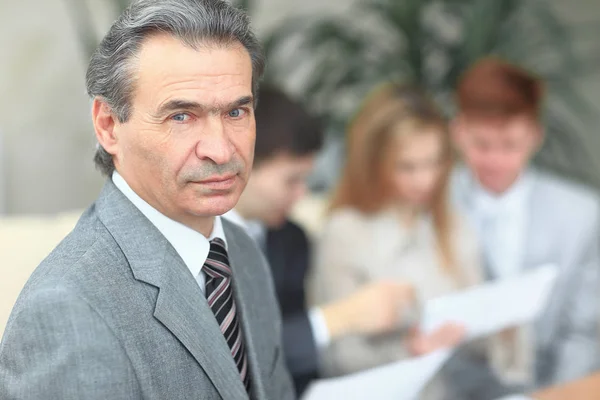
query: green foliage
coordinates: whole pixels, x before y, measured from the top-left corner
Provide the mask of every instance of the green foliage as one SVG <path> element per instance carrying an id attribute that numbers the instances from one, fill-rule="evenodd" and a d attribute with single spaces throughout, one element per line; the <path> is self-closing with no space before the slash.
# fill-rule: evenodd
<path id="1" fill-rule="evenodd" d="M 561 173 L 592 183 L 599 183 L 597 174 L 590 167 L 593 163 L 582 130 L 596 121 L 591 105 L 583 97 L 575 84 L 575 79 L 594 71 L 598 64 L 596 59 L 586 59 L 573 50 L 576 40 L 596 40 L 598 29 L 578 30 L 568 27 L 560 20 L 548 2 L 544 0 L 360 0 L 347 13 L 324 17 L 295 17 L 282 22 L 264 41 L 269 61 L 268 80 L 284 85 L 291 79 L 300 79 L 299 92 L 305 103 L 329 122 L 333 132 L 343 133 L 345 123 L 365 94 L 375 85 L 384 81 L 395 80 L 416 82 L 431 92 L 450 116 L 453 111 L 453 90 L 462 72 L 475 61 L 486 55 L 496 55 L 532 70 L 545 79 L 549 93 L 545 113 L 547 140 L 536 162 Z"/>

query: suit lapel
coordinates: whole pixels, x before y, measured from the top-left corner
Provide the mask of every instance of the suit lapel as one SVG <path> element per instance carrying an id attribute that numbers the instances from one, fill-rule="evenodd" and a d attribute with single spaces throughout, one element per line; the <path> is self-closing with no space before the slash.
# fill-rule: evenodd
<path id="1" fill-rule="evenodd" d="M 246 392 L 228 346 L 210 309 L 205 298 L 192 275 L 172 246 L 145 216 L 120 192 L 112 182 L 108 181 L 97 203 L 99 217 L 113 236 L 128 260 L 135 279 L 157 287 L 159 292 L 154 311 L 154 317 L 164 325 L 186 348 L 200 365 L 224 399 L 243 398 L 247 396 Z"/>
<path id="2" fill-rule="evenodd" d="M 246 392 L 229 348 L 212 312 L 204 296 L 196 282 L 172 247 L 170 247 L 165 260 L 163 271 L 170 271 L 161 277 L 160 290 L 156 305 L 154 316 L 174 334 L 194 357 L 203 368 L 223 398 L 246 398 Z M 180 270 L 175 273 L 174 268 Z"/>
<path id="3" fill-rule="evenodd" d="M 522 263 L 521 267 L 523 271 L 530 269 L 532 265 L 536 262 L 535 251 L 535 231 L 534 227 L 536 226 L 538 219 L 538 213 L 539 205 L 537 208 L 535 205 L 537 201 L 537 189 L 536 191 L 537 182 L 533 181 L 531 190 L 527 205 L 530 211 L 527 215 L 526 232 L 524 236 L 526 240 L 525 247 L 523 252 Z"/>
<path id="4" fill-rule="evenodd" d="M 548 217 L 542 205 L 548 202 L 543 187 L 540 183 L 540 177 L 534 170 L 532 173 L 534 177 L 531 190 L 529 209 L 527 231 L 525 236 L 527 241 L 523 259 L 523 270 L 527 271 L 548 263 L 552 263 L 556 264 L 557 260 L 554 256 L 555 252 L 555 246 L 561 247 L 558 243 L 552 243 L 552 237 L 554 236 L 543 230 L 548 224 Z M 557 284 L 554 285 L 553 292 L 549 297 L 544 311 L 536 322 L 536 338 L 540 346 L 548 346 L 552 341 L 552 335 L 556 330 L 554 325 L 562 320 L 558 313 L 562 310 L 560 303 L 564 297 L 561 286 Z"/>
<path id="5" fill-rule="evenodd" d="M 553 244 L 549 238 L 552 238 L 543 229 L 547 224 L 547 220 L 549 216 L 545 214 L 545 210 L 543 206 L 548 200 L 545 196 L 542 185 L 540 185 L 540 177 L 533 169 L 530 173 L 532 177 L 532 182 L 528 202 L 527 225 L 525 237 L 526 243 L 523 253 L 522 266 L 523 270 L 528 270 L 553 261 L 553 245 L 560 245 L 559 243 Z M 545 239 L 540 241 L 540 237 Z"/>
<path id="6" fill-rule="evenodd" d="M 255 249 L 250 248 L 239 242 L 230 225 L 227 221 L 223 220 L 223 226 L 227 239 L 228 253 L 233 273 L 233 285 L 236 304 L 244 335 L 255 398 L 260 399 L 266 398 L 266 393 L 263 383 L 265 377 L 260 376 L 262 372 L 258 354 L 260 350 L 265 347 L 260 345 L 268 339 L 258 333 L 265 331 L 258 318 L 254 318 L 253 308 L 262 307 L 256 295 L 261 293 L 264 289 L 252 274 L 252 263 L 258 263 L 258 259 L 248 259 L 243 256 L 259 252 Z"/>

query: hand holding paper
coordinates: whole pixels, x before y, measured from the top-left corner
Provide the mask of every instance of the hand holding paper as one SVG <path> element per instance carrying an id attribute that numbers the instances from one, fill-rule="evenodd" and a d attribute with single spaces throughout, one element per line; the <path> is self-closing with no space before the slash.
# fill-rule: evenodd
<path id="1" fill-rule="evenodd" d="M 464 327 L 459 324 L 448 323 L 442 325 L 435 330 L 429 333 L 424 333 L 419 329 L 415 329 L 411 337 L 408 341 L 409 349 L 412 354 L 416 356 L 424 355 L 440 349 L 448 348 L 452 348 L 458 345 L 464 338 L 466 333 Z"/>
<path id="2" fill-rule="evenodd" d="M 457 323 L 465 327 L 467 340 L 495 333 L 507 328 L 534 320 L 545 307 L 558 273 L 555 266 L 549 265 L 537 268 L 513 278 L 484 284 L 458 293 L 434 299 L 426 303 L 422 315 L 421 330 L 426 333 L 431 333 L 448 323 Z M 344 377 L 320 380 L 314 383 L 303 400 L 323 400 L 336 399 L 353 400 L 374 399 L 383 400 L 416 399 L 425 386 L 441 368 L 452 354 L 452 349 L 435 351 L 423 356 L 401 361 Z"/>

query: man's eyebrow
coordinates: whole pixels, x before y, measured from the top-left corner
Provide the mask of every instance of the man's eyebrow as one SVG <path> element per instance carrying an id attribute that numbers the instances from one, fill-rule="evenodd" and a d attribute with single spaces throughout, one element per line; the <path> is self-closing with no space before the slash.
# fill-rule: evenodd
<path id="1" fill-rule="evenodd" d="M 164 116 L 174 111 L 185 110 L 191 110 L 193 109 L 202 110 L 206 108 L 198 102 L 179 99 L 174 99 L 168 101 L 160 106 L 156 112 L 156 116 Z"/>
<path id="2" fill-rule="evenodd" d="M 222 104 L 215 106 L 207 106 L 194 101 L 179 99 L 170 100 L 160 106 L 156 113 L 156 115 L 160 117 L 168 114 L 171 112 L 183 110 L 196 110 L 204 112 L 220 112 L 233 109 L 253 103 L 253 98 L 250 94 L 249 96 L 244 96 L 228 104 Z"/>
<path id="3" fill-rule="evenodd" d="M 235 101 L 229 105 L 222 108 L 225 109 L 233 109 L 241 106 L 245 106 L 253 103 L 254 98 L 250 95 L 248 96 L 244 96 Z"/>

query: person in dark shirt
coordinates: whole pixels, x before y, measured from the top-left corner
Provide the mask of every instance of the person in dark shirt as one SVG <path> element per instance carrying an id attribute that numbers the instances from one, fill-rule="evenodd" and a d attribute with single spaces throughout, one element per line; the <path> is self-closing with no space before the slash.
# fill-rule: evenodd
<path id="1" fill-rule="evenodd" d="M 307 308 L 305 280 L 310 268 L 311 253 L 309 240 L 304 230 L 289 219 L 289 215 L 296 202 L 305 194 L 307 178 L 313 167 L 315 156 L 322 146 L 323 138 L 318 122 L 299 104 L 280 91 L 272 88 L 262 87 L 259 93 L 259 104 L 255 113 L 257 132 L 254 166 L 249 183 L 235 209 L 224 216 L 243 226 L 263 251 L 270 265 L 283 318 L 283 345 L 287 363 L 298 394 L 304 392 L 310 382 L 319 376 L 319 355 L 331 342 L 342 336 L 354 333 L 383 333 L 393 330 L 401 321 L 403 307 L 413 302 L 413 291 L 409 285 L 384 281 L 369 284 L 348 297 L 335 302 L 312 308 Z"/>

